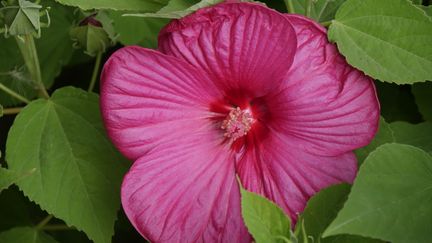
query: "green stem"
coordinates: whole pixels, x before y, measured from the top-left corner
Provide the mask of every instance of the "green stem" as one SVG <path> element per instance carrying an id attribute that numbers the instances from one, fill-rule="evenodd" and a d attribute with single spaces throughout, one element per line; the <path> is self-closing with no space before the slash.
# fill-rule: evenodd
<path id="1" fill-rule="evenodd" d="M 309 17 L 311 16 L 312 2 L 313 4 L 312 0 L 306 0 L 305 3 L 305 16 Z"/>
<path id="2" fill-rule="evenodd" d="M 333 20 L 329 21 L 321 22 L 320 24 L 325 27 L 329 27 L 331 25 L 332 21 Z"/>
<path id="3" fill-rule="evenodd" d="M 60 224 L 56 224 L 54 225 L 47 225 L 41 228 L 40 229 L 40 230 L 49 231 L 57 231 L 70 230 L 74 230 L 75 228 L 67 226 L 68 225 Z"/>
<path id="4" fill-rule="evenodd" d="M 12 115 L 17 114 L 24 108 L 22 107 L 16 107 L 14 108 L 9 108 L 3 109 L 3 114 L 6 115 Z"/>
<path id="5" fill-rule="evenodd" d="M 49 222 L 53 217 L 53 215 L 49 215 L 46 217 L 41 221 L 37 224 L 35 228 L 38 230 L 40 230 L 44 227 L 45 227 L 48 222 L 49 224 Z"/>
<path id="6" fill-rule="evenodd" d="M 91 81 L 88 88 L 88 92 L 92 92 L 96 83 L 99 72 L 101 61 L 102 56 L 102 52 L 99 52 L 96 57 L 96 59 L 94 67 L 92 76 Z"/>
<path id="7" fill-rule="evenodd" d="M 0 83 L 0 90 L 2 90 L 6 93 L 15 98 L 27 104 L 29 104 L 31 101 L 24 97 L 14 91 L 10 89 L 4 85 Z"/>
<path id="8" fill-rule="evenodd" d="M 284 0 L 286 6 L 288 11 L 288 13 L 295 13 L 295 9 L 293 3 L 293 1 L 291 0 Z"/>
<path id="9" fill-rule="evenodd" d="M 236 178 L 240 189 L 244 189 L 242 184 L 241 181 L 240 177 L 237 173 L 236 175 Z"/>
<path id="10" fill-rule="evenodd" d="M 33 36 L 30 34 L 20 36 L 15 38 L 24 60 L 27 67 L 33 80 L 36 84 L 41 96 L 47 99 L 50 97 L 43 83 L 41 73 L 39 61 L 35 44 Z"/>
<path id="11" fill-rule="evenodd" d="M 304 222 L 304 220 L 302 220 L 301 227 L 302 234 L 303 240 L 304 243 L 308 243 L 308 239 L 309 239 L 305 229 Z"/>

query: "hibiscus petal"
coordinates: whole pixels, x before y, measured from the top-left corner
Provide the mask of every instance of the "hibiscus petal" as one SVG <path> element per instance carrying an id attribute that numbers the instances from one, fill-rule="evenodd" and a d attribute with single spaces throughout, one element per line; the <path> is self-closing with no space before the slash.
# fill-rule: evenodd
<path id="1" fill-rule="evenodd" d="M 295 33 L 291 25 L 284 15 L 258 4 L 246 3 L 223 3 L 210 8 L 204 8 L 182 19 L 173 21 L 162 30 L 159 37 L 159 49 L 164 53 L 184 59 L 193 65 L 207 71 L 220 88 L 226 91 L 249 90 L 256 96 L 262 95 L 280 83 L 291 65 L 296 48 L 296 40 Z"/>
<path id="2" fill-rule="evenodd" d="M 317 192 L 328 186 L 345 182 L 352 183 L 355 177 L 357 169 L 357 162 L 354 154 L 350 152 L 337 156 L 330 157 L 313 155 L 293 147 L 289 142 L 276 134 L 272 134 L 267 137 L 265 141 L 258 146 L 251 146 L 249 150 L 236 162 L 236 170 L 244 187 L 249 190 L 265 196 L 279 205 L 291 217 L 294 226 L 298 215 L 302 212 L 309 198 Z"/>
<path id="3" fill-rule="evenodd" d="M 179 137 L 150 151 L 142 158 L 136 161 L 125 178 L 122 187 L 122 203 L 127 216 L 138 231 L 146 238 L 152 242 L 250 242 L 251 239 L 245 227 L 241 217 L 239 188 L 236 180 L 233 159 L 228 146 L 222 146 L 220 134 L 211 127 L 206 127 L 205 122 L 195 124 L 195 126 L 182 128 L 191 131 L 197 131 L 184 137 Z"/>
<path id="4" fill-rule="evenodd" d="M 113 142 L 125 156 L 134 160 L 140 157 L 153 147 L 167 140 L 188 134 L 182 127 L 193 124 L 195 120 L 209 117 L 208 104 L 221 96 L 205 74 L 183 61 L 174 57 L 165 55 L 154 51 L 138 47 L 126 47 L 113 54 L 105 65 L 102 76 L 101 101 L 102 114 L 109 134 Z"/>
<path id="5" fill-rule="evenodd" d="M 275 122 L 271 126 L 272 131 L 282 134 L 300 149 L 319 155 L 333 156 L 365 146 L 371 141 L 378 127 L 379 113 L 379 106 L 373 80 L 347 64 L 345 60 L 338 52 L 335 46 L 328 42 L 325 29 L 308 19 L 294 15 L 287 15 L 293 25 L 298 37 L 298 46 L 292 67 L 285 79 L 283 87 L 268 96 L 268 104 Z"/>

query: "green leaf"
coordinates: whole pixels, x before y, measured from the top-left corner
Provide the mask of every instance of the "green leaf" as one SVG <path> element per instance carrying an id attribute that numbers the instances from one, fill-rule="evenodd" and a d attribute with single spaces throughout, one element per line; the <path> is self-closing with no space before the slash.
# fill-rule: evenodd
<path id="1" fill-rule="evenodd" d="M 0 243 L 57 243 L 57 241 L 47 234 L 42 231 L 39 231 L 33 228 L 29 227 L 17 227 L 0 233 Z"/>
<path id="2" fill-rule="evenodd" d="M 200 8 L 221 2 L 223 0 L 205 0 L 201 1 L 195 0 L 171 0 L 167 5 L 155 13 L 133 14 L 123 11 L 109 11 L 108 14 L 114 22 L 115 31 L 120 34 L 119 39 L 120 43 L 127 45 L 135 45 L 137 44 L 149 48 L 157 48 L 157 40 L 158 34 L 164 25 L 168 24 L 170 18 L 180 18 Z"/>
<path id="3" fill-rule="evenodd" d="M 35 40 L 37 50 L 41 67 L 42 77 L 46 87 L 51 87 L 56 77 L 60 74 L 62 67 L 68 63 L 73 54 L 74 50 L 72 46 L 72 41 L 69 36 L 69 30 L 71 27 L 74 20 L 73 8 L 66 7 L 51 1 L 45 0 L 40 3 L 45 7 L 50 7 L 50 13 L 51 23 L 50 27 L 42 30 L 42 37 Z"/>
<path id="4" fill-rule="evenodd" d="M 334 20 L 331 25 L 328 33 L 329 39 L 336 42 L 340 51 L 347 59 L 350 64 L 371 76 L 382 81 L 393 82 L 400 84 L 409 84 L 426 80 L 432 80 L 432 44 L 432 20 L 420 9 L 407 0 L 347 0 L 339 9 Z"/>
<path id="5" fill-rule="evenodd" d="M 324 236 L 347 233 L 373 237 L 396 243 L 403 242 L 430 242 L 430 228 L 432 224 L 432 178 L 432 157 L 424 151 L 410 145 L 392 144 L 385 144 L 370 154 L 360 169 L 347 201 L 337 217 L 325 231 Z"/>
<path id="6" fill-rule="evenodd" d="M 125 45 L 140 45 L 149 48 L 157 48 L 157 41 L 158 34 L 162 27 L 166 25 L 170 21 L 166 19 L 156 18 L 141 18 L 126 16 L 121 16 L 126 12 L 114 11 L 109 11 L 108 13 L 111 18 L 114 22 L 114 26 L 115 30 L 119 35 L 119 42 Z"/>
<path id="7" fill-rule="evenodd" d="M 35 169 L 34 168 L 29 170 L 30 171 L 25 171 L 21 173 L 18 173 L 14 171 L 3 168 L 0 167 L 0 192 L 19 180 L 25 177 L 30 175 L 35 172 Z"/>
<path id="8" fill-rule="evenodd" d="M 3 115 L 3 111 L 4 113 L 3 108 L 3 107 L 0 103 L 0 117 L 4 116 Z M 0 159 L 1 157 L 1 150 L 0 152 Z"/>
<path id="9" fill-rule="evenodd" d="M 221 2 L 224 0 L 203 0 L 198 2 L 195 0 L 171 0 L 169 4 L 155 13 L 148 13 L 126 14 L 126 16 L 148 17 L 159 18 L 179 19 L 201 8 L 213 5 Z"/>
<path id="10" fill-rule="evenodd" d="M 297 227 L 304 227 L 309 239 L 311 238 L 314 239 L 314 242 L 318 242 L 322 234 L 325 229 L 331 222 L 336 216 L 338 211 L 341 209 L 350 191 L 350 185 L 346 184 L 341 184 L 339 185 L 333 186 L 322 190 L 311 198 L 308 202 L 301 216 L 298 221 Z"/>
<path id="11" fill-rule="evenodd" d="M 360 236 L 356 235 L 351 235 L 345 234 L 347 235 L 342 235 L 332 236 L 324 238 L 321 239 L 320 243 L 388 243 L 388 242 L 380 240 L 367 237 Z"/>
<path id="12" fill-rule="evenodd" d="M 6 158 L 10 168 L 19 172 L 25 171 L 31 168 L 37 168 L 36 172 L 31 176 L 21 180 L 17 184 L 26 196 L 40 205 L 43 209 L 86 233 L 94 242 L 110 242 L 118 208 L 120 204 L 119 193 L 121 179 L 126 168 L 121 162 L 125 160 L 119 154 L 106 137 L 99 111 L 98 96 L 71 87 L 59 89 L 55 92 L 50 100 L 38 100 L 25 107 L 18 115 L 9 133 L 6 148 Z"/>
<path id="13" fill-rule="evenodd" d="M 382 242 L 381 241 L 353 235 L 343 235 L 333 236 L 325 238 L 321 238 L 322 234 L 326 228 L 336 217 L 338 212 L 343 206 L 348 196 L 351 186 L 347 184 L 341 184 L 332 186 L 322 190 L 311 198 L 308 202 L 307 205 L 297 223 L 296 230 L 300 232 L 304 230 L 306 232 L 309 242 L 334 243 L 339 242 L 344 243 L 348 242 L 353 243 L 357 242 L 362 243 Z M 303 237 L 299 237 L 299 242 L 304 242 Z"/>
<path id="14" fill-rule="evenodd" d="M 426 6 L 424 6 L 420 5 L 422 6 L 418 6 L 423 9 L 428 16 L 432 17 L 432 5 Z"/>
<path id="15" fill-rule="evenodd" d="M 214 5 L 218 0 L 205 0 L 201 1 L 197 0 L 170 0 L 168 4 L 158 11 L 157 13 L 166 13 L 178 11 L 182 11 L 187 9 L 196 4 L 199 2 L 205 2 L 209 3 L 213 2 Z"/>
<path id="16" fill-rule="evenodd" d="M 432 154 L 432 141 L 431 137 L 432 133 L 432 122 L 426 122 L 418 124 L 412 124 L 404 122 L 395 122 L 390 124 L 390 128 L 394 131 L 395 142 L 400 143 L 412 145 L 420 148 Z"/>
<path id="17" fill-rule="evenodd" d="M 263 197 L 251 192 L 249 192 L 241 188 L 241 198 L 242 216 L 249 231 L 252 235 L 257 243 L 266 242 L 283 242 L 283 239 L 290 239 L 291 235 L 290 220 L 285 214 L 282 209 L 272 202 Z"/>
<path id="18" fill-rule="evenodd" d="M 359 164 L 362 164 L 368 155 L 378 147 L 383 144 L 388 143 L 395 142 L 395 141 L 392 129 L 391 129 L 389 124 L 385 121 L 383 117 L 380 117 L 379 127 L 377 132 L 373 140 L 366 146 L 355 151 Z"/>
<path id="19" fill-rule="evenodd" d="M 136 11 L 145 12 L 153 12 L 157 11 L 163 7 L 168 4 L 169 0 L 131 0 L 123 1 L 115 0 L 117 1 L 107 0 L 55 0 L 62 4 L 78 7 L 84 10 L 101 9 L 124 10 Z"/>
<path id="20" fill-rule="evenodd" d="M 318 1 L 314 1 L 313 6 L 311 10 L 311 18 L 319 22 L 329 21 L 334 19 L 336 12 L 339 8 L 346 0 L 316 0 Z M 305 0 L 293 0 L 293 5 L 296 13 L 304 15 L 305 13 Z"/>
<path id="21" fill-rule="evenodd" d="M 406 122 L 400 122 L 402 121 L 395 122 L 388 124 L 381 116 L 379 129 L 375 137 L 370 144 L 365 147 L 359 149 L 355 151 L 360 165 L 368 155 L 378 147 L 386 143 L 398 143 L 412 145 L 420 148 L 428 152 L 432 152 L 432 140 L 430 139 L 432 132 L 432 122 L 425 122 L 417 124 L 413 124 Z"/>
<path id="22" fill-rule="evenodd" d="M 425 120 L 432 121 L 432 98 L 431 100 L 432 94 L 432 82 L 426 82 L 424 83 L 417 83 L 412 86 L 412 91 L 414 95 L 417 105 L 422 115 Z"/>
<path id="23" fill-rule="evenodd" d="M 5 76 L 5 72 L 9 71 L 15 67 L 17 62 L 21 62 L 23 63 L 22 59 L 20 56 L 20 52 L 18 48 L 14 39 L 15 38 L 4 38 L 1 34 L 0 37 L 0 46 L 3 48 L 0 48 L 0 78 L 4 76 Z"/>

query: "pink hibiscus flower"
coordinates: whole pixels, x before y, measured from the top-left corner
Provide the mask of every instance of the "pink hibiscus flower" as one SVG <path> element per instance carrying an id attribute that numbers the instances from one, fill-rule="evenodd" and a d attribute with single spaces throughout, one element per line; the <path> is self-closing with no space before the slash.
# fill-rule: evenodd
<path id="1" fill-rule="evenodd" d="M 114 143 L 123 154 L 135 162 L 124 179 L 121 196 L 123 208 L 135 228 L 147 239 L 154 242 L 251 242 L 241 216 L 239 187 L 236 174 L 246 189 L 261 194 L 278 204 L 294 221 L 312 195 L 324 187 L 343 182 L 352 182 L 357 172 L 356 159 L 351 150 L 367 145 L 377 130 L 379 115 L 379 106 L 372 80 L 359 71 L 349 66 L 334 46 L 327 41 L 326 30 L 312 21 L 298 15 L 284 15 L 258 4 L 230 2 L 199 10 L 183 19 L 171 21 L 159 35 L 159 51 L 136 47 L 126 47 L 112 55 L 103 70 L 101 98 L 102 112 L 109 135 Z"/>

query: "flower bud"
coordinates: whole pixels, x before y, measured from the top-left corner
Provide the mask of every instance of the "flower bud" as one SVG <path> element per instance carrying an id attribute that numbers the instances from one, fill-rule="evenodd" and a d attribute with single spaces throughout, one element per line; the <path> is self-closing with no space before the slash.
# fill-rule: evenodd
<path id="1" fill-rule="evenodd" d="M 106 48 L 114 45 L 116 37 L 113 26 L 112 27 L 112 22 L 104 12 L 97 12 L 89 15 L 79 22 L 78 26 L 74 27 L 70 30 L 70 36 L 74 42 L 74 46 L 85 50 L 85 53 L 91 56 L 94 56 L 101 52 L 105 52 Z"/>
<path id="2" fill-rule="evenodd" d="M 3 18 L 4 30 L 7 35 L 14 35 L 12 36 L 32 34 L 38 37 L 40 36 L 42 26 L 49 26 L 49 18 L 47 10 L 42 10 L 42 6 L 32 2 L 24 0 L 18 0 L 18 3 L 7 4 L 2 8 L 0 10 L 2 12 Z M 48 23 L 44 24 L 40 22 L 40 17 L 46 13 L 48 17 Z"/>

